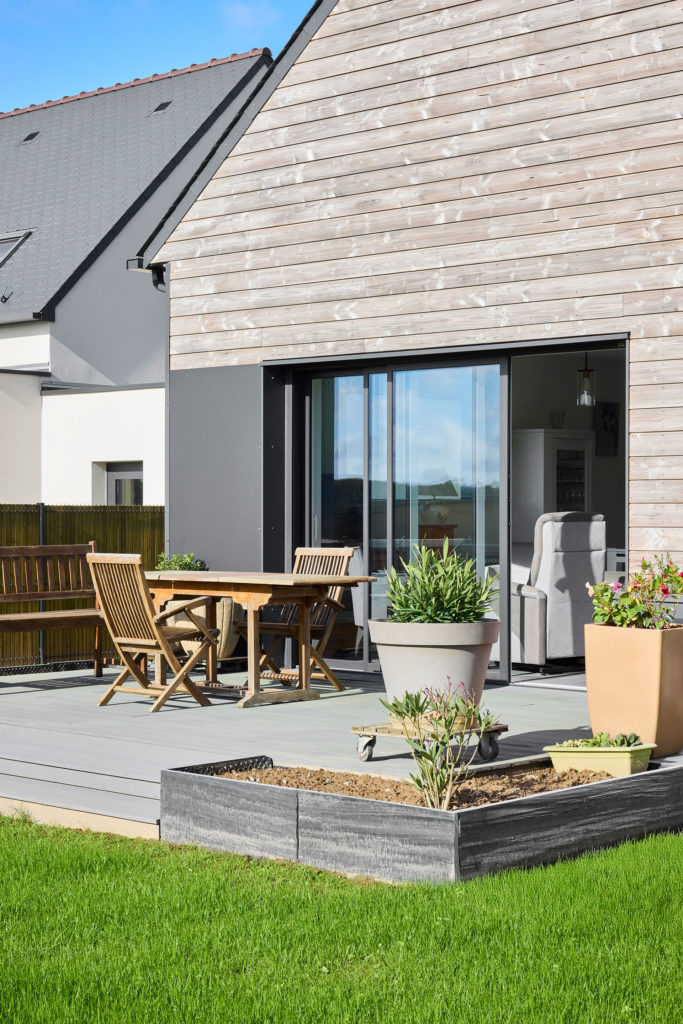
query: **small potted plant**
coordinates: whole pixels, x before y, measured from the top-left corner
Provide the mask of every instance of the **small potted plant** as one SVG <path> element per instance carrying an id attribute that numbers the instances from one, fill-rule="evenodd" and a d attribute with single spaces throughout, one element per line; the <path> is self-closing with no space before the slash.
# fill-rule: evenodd
<path id="1" fill-rule="evenodd" d="M 543 748 L 546 752 L 550 753 L 554 769 L 558 772 L 574 769 L 578 771 L 586 770 L 606 773 L 613 777 L 620 777 L 646 771 L 655 743 L 643 743 L 639 736 L 633 733 L 626 735 L 622 733 L 612 738 L 609 734 L 602 732 L 588 738 L 572 739 Z"/>
<path id="2" fill-rule="evenodd" d="M 627 734 L 636 729 L 645 743 L 656 743 L 656 756 L 665 756 L 683 750 L 683 627 L 673 621 L 676 608 L 670 602 L 671 591 L 661 567 L 644 561 L 638 571 L 625 585 L 604 583 L 587 587 L 593 600 L 593 623 L 585 626 L 586 683 L 590 721 L 594 733 Z"/>
<path id="3" fill-rule="evenodd" d="M 462 680 L 466 695 L 478 704 L 481 698 L 492 646 L 499 636 L 500 622 L 492 613 L 492 605 L 497 592 L 498 576 L 492 575 L 480 580 L 473 560 L 461 557 L 450 547 L 446 537 L 442 550 L 438 552 L 424 544 L 415 547 L 412 559 L 407 563 L 402 561 L 403 571 L 400 575 L 393 567 L 387 578 L 390 618 L 369 620 L 370 636 L 377 648 L 386 690 L 390 701 L 400 698 L 414 687 L 417 680 L 422 687 L 444 690 L 448 679 Z"/>
<path id="4" fill-rule="evenodd" d="M 232 654 L 240 636 L 234 626 L 238 611 L 232 598 L 226 597 L 216 601 L 216 626 L 219 631 L 216 656 L 218 661 L 229 658 Z M 154 569 L 161 571 L 204 571 L 209 568 L 203 560 L 196 557 L 194 553 L 176 553 L 169 555 L 160 552 Z M 192 642 L 186 642 L 182 645 L 187 653 L 191 653 L 197 645 Z M 195 614 L 202 615 L 202 605 Z M 168 602 L 169 609 L 173 607 L 174 602 Z"/>

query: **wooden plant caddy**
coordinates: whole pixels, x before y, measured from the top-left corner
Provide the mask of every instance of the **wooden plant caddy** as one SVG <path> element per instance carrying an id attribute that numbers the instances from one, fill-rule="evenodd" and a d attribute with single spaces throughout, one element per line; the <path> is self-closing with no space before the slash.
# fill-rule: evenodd
<path id="1" fill-rule="evenodd" d="M 350 727 L 351 731 L 358 736 L 357 749 L 359 759 L 365 762 L 372 760 L 377 737 L 384 736 L 404 738 L 404 732 L 401 724 L 392 717 L 389 721 L 373 724 Z M 509 729 L 507 724 L 497 723 L 483 730 L 476 728 L 471 729 L 472 735 L 479 736 L 477 752 L 482 760 L 488 762 L 496 759 L 499 752 L 498 736 Z M 408 734 L 411 739 L 417 737 L 417 732 L 410 729 Z"/>

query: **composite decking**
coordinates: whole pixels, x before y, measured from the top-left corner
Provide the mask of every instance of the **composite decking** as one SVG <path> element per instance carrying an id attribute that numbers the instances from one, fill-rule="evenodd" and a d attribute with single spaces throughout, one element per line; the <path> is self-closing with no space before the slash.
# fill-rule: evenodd
<path id="1" fill-rule="evenodd" d="M 108 685 L 108 673 L 99 681 L 86 672 L 0 677 L 0 814 L 23 807 L 37 818 L 154 837 L 159 814 L 160 771 L 165 768 L 264 753 L 282 764 L 299 764 L 407 777 L 412 763 L 401 739 L 379 738 L 372 763 L 359 762 L 351 726 L 379 721 L 385 716 L 378 697 L 383 693 L 379 679 L 349 676 L 344 694 L 321 686 L 321 701 L 241 710 L 236 707 L 237 695 L 211 694 L 212 707 L 202 708 L 189 698 L 175 698 L 158 714 L 149 714 L 150 701 L 122 694 L 106 707 L 97 707 L 97 701 Z M 580 690 L 515 686 L 487 688 L 486 702 L 511 728 L 502 738 L 500 760 L 538 753 L 547 742 L 589 732 L 585 693 Z M 243 674 L 221 677 L 223 682 L 243 682 Z"/>

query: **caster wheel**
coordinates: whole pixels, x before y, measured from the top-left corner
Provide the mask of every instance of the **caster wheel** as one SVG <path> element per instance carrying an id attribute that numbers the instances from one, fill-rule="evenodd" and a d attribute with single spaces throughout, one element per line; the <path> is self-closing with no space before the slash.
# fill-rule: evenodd
<path id="1" fill-rule="evenodd" d="M 374 748 L 376 741 L 376 737 L 371 737 L 359 736 L 357 747 L 358 756 L 360 760 L 366 762 L 372 760 Z"/>
<path id="2" fill-rule="evenodd" d="M 484 733 L 480 738 L 477 751 L 479 756 L 483 761 L 487 762 L 495 760 L 499 753 L 499 745 L 495 735 Z"/>

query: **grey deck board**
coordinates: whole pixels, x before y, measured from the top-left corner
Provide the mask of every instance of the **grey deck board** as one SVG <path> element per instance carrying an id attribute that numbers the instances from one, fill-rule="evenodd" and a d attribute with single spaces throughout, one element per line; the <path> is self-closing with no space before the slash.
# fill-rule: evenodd
<path id="1" fill-rule="evenodd" d="M 12 759 L 0 758 L 0 795 L 3 787 L 3 779 L 8 776 L 62 784 L 84 788 L 137 796 L 158 800 L 159 796 L 159 782 L 144 781 L 111 774 L 98 773 L 59 767 L 47 764 L 37 763 Z"/>
<path id="2" fill-rule="evenodd" d="M 117 793 L 13 776 L 1 776 L 2 788 L 0 795 L 4 798 L 81 811 L 141 822 L 153 823 L 159 820 L 159 801 L 136 796 Z"/>

